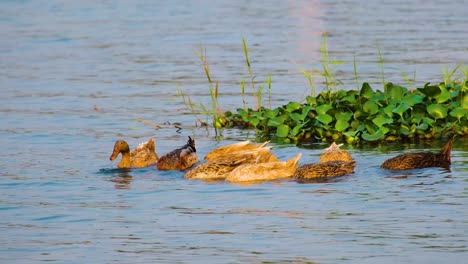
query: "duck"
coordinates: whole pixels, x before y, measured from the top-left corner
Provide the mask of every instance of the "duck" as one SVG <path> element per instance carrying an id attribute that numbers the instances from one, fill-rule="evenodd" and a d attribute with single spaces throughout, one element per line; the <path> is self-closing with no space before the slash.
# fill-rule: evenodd
<path id="1" fill-rule="evenodd" d="M 350 154 L 346 151 L 345 150 L 341 150 L 340 147 L 344 144 L 337 144 L 334 142 L 330 145 L 331 146 L 325 149 L 325 150 L 320 157 L 319 161 L 321 162 L 336 161 L 340 161 L 351 162 L 352 158 Z"/>
<path id="2" fill-rule="evenodd" d="M 138 168 L 147 167 L 156 164 L 158 160 L 158 156 L 155 150 L 155 142 L 152 138 L 145 142 L 141 143 L 137 148 L 130 152 L 130 148 L 127 142 L 123 140 L 117 140 L 114 145 L 113 151 L 109 159 L 112 161 L 116 159 L 120 153 L 122 156 L 120 161 L 117 165 L 118 168 Z"/>
<path id="3" fill-rule="evenodd" d="M 298 165 L 298 161 L 303 154 L 299 153 L 296 156 L 289 160 L 282 162 L 281 161 L 273 162 L 257 163 L 251 164 L 251 163 L 239 165 L 227 175 L 226 180 L 230 182 L 246 182 L 259 181 L 272 180 L 282 178 L 288 178 L 292 176 L 296 170 Z"/>
<path id="4" fill-rule="evenodd" d="M 232 162 L 228 163 L 214 162 L 208 161 L 188 171 L 184 176 L 184 178 L 188 179 L 211 180 L 224 180 L 230 172 L 240 165 L 243 161 Z"/>
<path id="5" fill-rule="evenodd" d="M 193 166 L 193 165 L 197 163 L 201 161 L 200 160 L 196 152 L 195 142 L 189 135 L 187 143 L 183 146 L 167 153 L 161 156 L 158 161 L 156 165 L 159 170 L 178 170 L 182 171 Z"/>
<path id="6" fill-rule="evenodd" d="M 326 148 L 322 154 L 319 159 L 319 163 L 312 163 L 303 165 L 298 167 L 293 176 L 293 178 L 297 180 L 310 179 L 329 177 L 336 177 L 343 176 L 347 174 L 353 173 L 356 163 L 348 152 L 339 148 L 344 144 L 337 144 L 334 142 L 329 146 L 331 147 Z"/>
<path id="7" fill-rule="evenodd" d="M 383 162 L 383 163 L 380 167 L 384 169 L 395 170 L 400 170 L 419 169 L 431 167 L 436 167 L 449 168 L 451 163 L 451 153 L 453 142 L 453 137 L 443 146 L 439 153 L 425 152 L 407 153 L 398 155 Z"/>
<path id="8" fill-rule="evenodd" d="M 356 161 L 345 162 L 347 161 L 329 161 L 327 162 L 313 164 L 315 163 L 307 164 L 303 165 L 297 168 L 293 176 L 293 178 L 297 180 L 306 179 L 311 179 L 329 177 L 334 177 L 345 176 L 343 175 L 354 173 L 354 169 L 356 165 Z"/>
<path id="9" fill-rule="evenodd" d="M 249 154 L 255 153 L 255 150 L 261 149 L 265 147 L 269 142 L 269 140 L 261 144 L 252 144 L 249 140 L 245 141 L 228 145 L 217 148 L 205 155 L 204 159 L 208 161 L 220 162 L 224 162 L 238 159 L 240 155 L 241 157 L 247 154 L 251 155 Z M 269 157 L 269 162 L 275 162 L 279 161 L 272 153 Z"/>
<path id="10" fill-rule="evenodd" d="M 214 180 L 222 180 L 226 178 L 228 174 L 238 166 L 243 164 L 254 163 L 258 163 L 269 162 L 272 154 L 270 151 L 270 147 L 264 147 L 242 152 L 234 153 L 234 155 L 232 156 L 225 155 L 216 157 L 216 159 L 211 160 L 204 163 L 190 170 L 185 174 L 184 178 L 189 179 Z M 221 157 L 226 156 L 225 159 Z"/>

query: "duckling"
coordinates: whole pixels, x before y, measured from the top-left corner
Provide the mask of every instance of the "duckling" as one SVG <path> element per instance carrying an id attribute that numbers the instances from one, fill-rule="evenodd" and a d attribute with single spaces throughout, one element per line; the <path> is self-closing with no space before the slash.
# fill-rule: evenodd
<path id="1" fill-rule="evenodd" d="M 284 162 L 272 162 L 249 164 L 244 164 L 237 167 L 232 171 L 229 174 L 226 178 L 227 181 L 234 182 L 260 181 L 277 179 L 282 178 L 287 178 L 292 176 L 297 168 L 298 162 L 302 154 L 300 153 L 293 158 Z"/>
<path id="2" fill-rule="evenodd" d="M 329 162 L 314 164 L 309 164 L 303 165 L 297 168 L 293 176 L 296 179 L 310 179 L 328 177 L 335 177 L 342 176 L 348 174 L 353 173 L 356 165 L 356 161 L 345 162 L 347 161 L 327 161 Z"/>
<path id="3" fill-rule="evenodd" d="M 185 145 L 179 148 L 169 152 L 160 157 L 157 163 L 157 168 L 160 170 L 180 170 L 182 171 L 192 166 L 200 161 L 196 153 L 195 141 L 189 136 L 189 139 Z"/>
<path id="4" fill-rule="evenodd" d="M 115 142 L 113 151 L 109 159 L 112 161 L 116 159 L 120 152 L 122 155 L 121 161 L 117 165 L 118 168 L 138 168 L 150 166 L 155 164 L 158 160 L 158 156 L 155 151 L 155 143 L 154 139 L 150 139 L 146 142 L 142 143 L 135 149 L 131 153 L 128 143 L 123 140 L 119 140 Z"/>
<path id="5" fill-rule="evenodd" d="M 450 139 L 440 151 L 439 153 L 426 152 L 410 153 L 402 154 L 389 159 L 384 162 L 380 167 L 384 169 L 401 170 L 416 169 L 431 167 L 438 167 L 449 168 L 451 163 L 452 138 Z"/>
<path id="6" fill-rule="evenodd" d="M 320 162 L 335 161 L 342 161 L 351 162 L 352 158 L 350 154 L 346 151 L 342 149 L 341 151 L 340 146 L 344 145 L 342 144 L 337 145 L 334 141 L 330 146 L 331 147 L 326 148 L 324 153 L 321 156 L 319 160 Z"/>
<path id="7" fill-rule="evenodd" d="M 238 166 L 243 164 L 254 163 L 258 163 L 269 162 L 272 153 L 269 151 L 271 147 L 264 147 L 244 152 L 235 153 L 234 157 L 228 157 L 225 159 L 219 159 L 223 156 L 218 156 L 215 161 L 210 160 L 190 170 L 186 173 L 184 177 L 188 179 L 218 180 L 226 178 L 228 174 Z"/>
<path id="8" fill-rule="evenodd" d="M 213 150 L 206 155 L 204 159 L 208 161 L 215 161 L 220 162 L 218 161 L 224 162 L 227 160 L 235 160 L 246 153 L 251 153 L 256 150 L 265 147 L 269 142 L 269 140 L 259 145 L 253 144 L 249 141 L 244 141 L 242 142 L 236 143 L 224 146 L 218 148 Z M 270 157 L 270 162 L 275 162 L 279 161 L 273 154 L 268 157 Z"/>

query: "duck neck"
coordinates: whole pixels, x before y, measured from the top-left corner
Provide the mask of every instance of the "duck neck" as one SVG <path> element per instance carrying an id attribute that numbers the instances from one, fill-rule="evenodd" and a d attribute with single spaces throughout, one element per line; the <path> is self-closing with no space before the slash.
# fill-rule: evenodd
<path id="1" fill-rule="evenodd" d="M 130 153 L 128 152 L 123 152 L 121 153 L 122 157 L 121 160 L 118 165 L 119 168 L 130 168 L 131 166 Z"/>

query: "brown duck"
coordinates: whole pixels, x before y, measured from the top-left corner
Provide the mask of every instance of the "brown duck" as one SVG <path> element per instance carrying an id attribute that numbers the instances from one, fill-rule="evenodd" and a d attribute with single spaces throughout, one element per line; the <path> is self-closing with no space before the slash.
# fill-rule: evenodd
<path id="1" fill-rule="evenodd" d="M 296 179 L 311 179 L 327 177 L 336 177 L 345 175 L 353 173 L 356 165 L 355 161 L 346 162 L 344 161 L 329 161 L 324 163 L 310 164 L 303 165 L 297 168 L 295 172 L 293 177 Z"/>
<path id="2" fill-rule="evenodd" d="M 353 173 L 356 163 L 348 152 L 339 148 L 342 144 L 337 145 L 334 141 L 330 147 L 326 148 L 319 159 L 320 163 L 316 163 L 306 164 L 301 166 L 297 168 L 293 176 L 296 179 L 311 179 L 329 177 L 335 177 L 342 176 L 348 174 Z"/>
<path id="3" fill-rule="evenodd" d="M 120 161 L 117 166 L 119 168 L 138 168 L 150 166 L 155 164 L 158 160 L 158 156 L 155 151 L 155 143 L 154 139 L 150 139 L 146 142 L 142 143 L 135 149 L 131 153 L 128 143 L 123 140 L 119 140 L 115 142 L 113 151 L 109 159 L 112 161 L 116 159 L 119 154 L 123 155 Z"/>
<path id="4" fill-rule="evenodd" d="M 184 170 L 192 166 L 200 161 L 196 153 L 195 141 L 189 136 L 189 139 L 185 145 L 179 148 L 169 152 L 160 157 L 157 163 L 157 168 L 161 170 Z"/>
<path id="5" fill-rule="evenodd" d="M 451 163 L 451 157 L 452 143 L 453 139 L 450 139 L 440 151 L 439 153 L 426 152 L 410 153 L 402 154 L 387 160 L 380 167 L 384 169 L 401 170 L 416 169 L 431 167 L 438 167 L 449 168 Z"/>

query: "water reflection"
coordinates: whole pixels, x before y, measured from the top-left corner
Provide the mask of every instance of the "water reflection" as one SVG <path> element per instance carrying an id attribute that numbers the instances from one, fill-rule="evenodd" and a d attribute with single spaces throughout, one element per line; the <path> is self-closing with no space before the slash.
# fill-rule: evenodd
<path id="1" fill-rule="evenodd" d="M 347 181 L 350 176 L 351 178 L 351 175 L 343 175 L 345 176 L 335 177 L 327 177 L 311 179 L 296 179 L 295 181 L 300 184 L 318 184 L 335 183 Z"/>
<path id="2" fill-rule="evenodd" d="M 129 189 L 131 183 L 133 179 L 133 175 L 130 175 L 131 169 L 125 168 L 121 169 L 117 169 L 113 168 L 114 169 L 101 169 L 98 173 L 107 175 L 112 174 L 107 180 L 114 183 L 114 187 L 117 189 Z"/>

